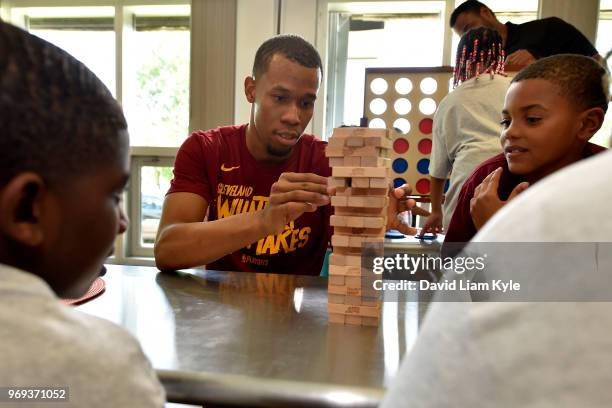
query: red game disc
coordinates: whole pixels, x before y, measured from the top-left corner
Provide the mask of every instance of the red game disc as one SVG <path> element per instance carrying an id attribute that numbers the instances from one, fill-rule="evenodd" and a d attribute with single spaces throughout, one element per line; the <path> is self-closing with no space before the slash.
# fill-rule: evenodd
<path id="1" fill-rule="evenodd" d="M 430 154 L 432 150 L 432 140 L 430 139 L 422 139 L 418 144 L 418 149 L 420 153 L 425 154 Z"/>
<path id="2" fill-rule="evenodd" d="M 416 189 L 419 194 L 429 194 L 430 190 L 430 183 L 429 179 L 421 179 L 417 181 L 416 185 Z"/>
<path id="3" fill-rule="evenodd" d="M 409 143 L 406 139 L 402 138 L 397 138 L 394 142 L 393 144 L 393 148 L 396 153 L 401 154 L 406 153 L 409 149 Z"/>
<path id="4" fill-rule="evenodd" d="M 433 124 L 433 120 L 430 118 L 423 118 L 419 123 L 419 130 L 424 134 L 431 134 L 432 132 Z"/>

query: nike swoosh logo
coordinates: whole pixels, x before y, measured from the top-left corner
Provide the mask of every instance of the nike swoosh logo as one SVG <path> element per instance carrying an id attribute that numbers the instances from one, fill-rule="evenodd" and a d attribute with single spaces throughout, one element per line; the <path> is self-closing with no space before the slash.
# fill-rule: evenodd
<path id="1" fill-rule="evenodd" d="M 225 172 L 227 172 L 240 168 L 240 166 L 229 167 L 225 167 L 225 164 L 222 164 L 221 166 L 221 170 Z"/>

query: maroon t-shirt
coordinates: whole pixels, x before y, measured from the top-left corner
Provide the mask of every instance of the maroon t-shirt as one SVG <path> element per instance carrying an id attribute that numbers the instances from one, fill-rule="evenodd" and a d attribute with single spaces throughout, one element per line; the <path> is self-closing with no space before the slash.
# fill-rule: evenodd
<path id="1" fill-rule="evenodd" d="M 511 173 L 509 170 L 505 155 L 501 153 L 485 161 L 478 166 L 465 182 L 459 194 L 456 207 L 450 222 L 445 238 L 445 243 L 465 243 L 471 240 L 475 236 L 477 231 L 472 219 L 470 212 L 470 200 L 473 198 L 476 187 L 491 173 L 501 166 L 503 169 L 498 188 L 498 194 L 501 200 L 507 200 L 509 196 L 515 187 L 522 182 L 526 181 L 522 176 Z M 587 143 L 583 151 L 583 158 L 589 157 L 606 150 L 605 148 L 591 143 Z M 451 245 L 446 248 L 453 248 L 447 254 L 456 253 L 460 250 L 460 245 Z"/>
<path id="2" fill-rule="evenodd" d="M 178 192 L 190 192 L 202 196 L 209 203 L 208 220 L 212 221 L 236 214 L 261 210 L 267 204 L 271 186 L 283 172 L 313 173 L 326 177 L 332 174 L 325 153 L 326 143 L 308 134 L 304 134 L 296 145 L 290 157 L 282 164 L 270 164 L 257 162 L 246 147 L 246 125 L 223 127 L 206 131 L 197 131 L 190 135 L 178 151 L 174 167 L 174 176 L 168 194 Z M 268 272 L 290 274 L 319 275 L 331 235 L 329 220 L 332 207 L 328 205 L 312 213 L 306 213 L 287 225 L 283 233 L 265 237 L 248 246 L 207 265 L 208 269 L 256 272 Z M 219 240 L 232 239 L 232 236 L 219 236 Z"/>

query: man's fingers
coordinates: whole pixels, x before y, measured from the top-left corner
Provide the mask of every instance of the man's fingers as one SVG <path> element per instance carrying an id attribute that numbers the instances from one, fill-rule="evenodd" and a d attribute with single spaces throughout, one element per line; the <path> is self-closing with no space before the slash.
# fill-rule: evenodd
<path id="1" fill-rule="evenodd" d="M 398 199 L 411 195 L 412 191 L 412 188 L 407 184 L 405 184 L 401 186 L 393 189 L 393 196 Z"/>
<path id="2" fill-rule="evenodd" d="M 397 212 L 400 213 L 405 211 L 409 211 L 414 207 L 416 206 L 416 201 L 413 199 L 406 199 L 408 200 L 398 201 L 397 206 Z"/>
<path id="3" fill-rule="evenodd" d="M 321 194 L 315 192 L 299 190 L 295 190 L 291 191 L 272 194 L 270 197 L 270 204 L 275 205 L 280 205 L 286 203 L 293 202 L 306 203 L 310 203 L 317 206 L 327 205 L 330 201 L 329 196 Z"/>
<path id="4" fill-rule="evenodd" d="M 279 181 L 273 184 L 271 189 L 271 193 L 280 193 L 294 191 L 298 190 L 307 191 L 318 193 L 324 195 L 328 195 L 328 187 L 326 183 L 322 184 L 305 181 L 295 182 L 291 182 L 285 179 L 286 180 L 279 179 Z M 326 180 L 325 178 L 322 179 Z"/>
<path id="5" fill-rule="evenodd" d="M 278 180 L 285 180 L 291 182 L 306 182 L 320 184 L 327 184 L 327 177 L 322 176 L 312 173 L 300 173 L 286 172 L 281 174 Z"/>

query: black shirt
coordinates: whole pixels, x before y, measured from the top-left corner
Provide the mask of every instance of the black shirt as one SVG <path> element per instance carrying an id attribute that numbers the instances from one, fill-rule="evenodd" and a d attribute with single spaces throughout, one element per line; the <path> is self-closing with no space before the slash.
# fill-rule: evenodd
<path id="1" fill-rule="evenodd" d="M 518 25 L 508 22 L 506 25 L 508 32 L 505 50 L 507 56 L 520 49 L 525 49 L 531 53 L 536 59 L 553 55 L 565 53 L 579 54 L 591 57 L 599 53 L 584 35 L 572 25 L 557 17 L 548 18 L 537 20 Z"/>

